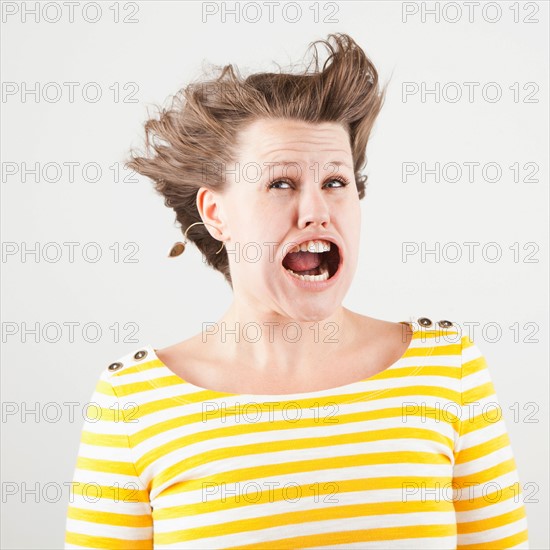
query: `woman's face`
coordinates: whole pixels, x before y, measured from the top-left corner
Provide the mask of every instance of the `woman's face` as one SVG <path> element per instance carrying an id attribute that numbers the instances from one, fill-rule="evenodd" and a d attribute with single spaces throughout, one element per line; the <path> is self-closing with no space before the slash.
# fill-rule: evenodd
<path id="1" fill-rule="evenodd" d="M 360 210 L 348 133 L 342 125 L 330 122 L 315 124 L 285 119 L 258 119 L 239 134 L 237 163 L 228 166 L 226 190 L 217 199 L 229 260 L 235 300 L 268 316 L 278 315 L 304 322 L 326 319 L 339 308 L 350 286 L 356 269 L 360 234 Z M 306 282 L 291 275 L 283 265 L 283 260 L 294 244 L 322 239 L 333 241 L 330 252 L 319 253 L 324 249 L 317 248 L 318 253 L 301 252 L 287 257 L 284 263 L 298 272 L 313 266 L 319 271 L 326 259 L 331 277 L 321 282 Z M 292 163 L 285 166 L 276 162 Z M 334 242 L 338 243 L 336 255 Z"/>

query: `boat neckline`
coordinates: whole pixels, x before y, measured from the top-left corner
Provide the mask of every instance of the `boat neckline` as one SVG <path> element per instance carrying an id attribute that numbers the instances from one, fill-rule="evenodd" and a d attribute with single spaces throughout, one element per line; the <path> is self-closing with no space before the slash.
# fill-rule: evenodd
<path id="1" fill-rule="evenodd" d="M 274 400 L 278 399 L 287 400 L 291 398 L 303 398 L 326 395 L 345 391 L 358 385 L 374 380 L 400 365 L 414 346 L 415 338 L 420 331 L 409 322 L 400 321 L 400 323 L 410 325 L 412 332 L 411 339 L 408 346 L 403 354 L 394 362 L 384 369 L 366 378 L 351 383 L 321 390 L 310 391 L 281 394 L 238 393 L 226 392 L 205 388 L 194 384 L 184 379 L 167 366 L 156 354 L 157 349 L 148 343 L 145 347 L 150 355 L 157 361 L 160 368 L 166 370 L 168 375 L 175 377 L 190 389 L 196 392 L 206 392 L 211 396 L 249 398 L 265 399 Z M 153 385 L 157 386 L 152 379 Z M 422 368 L 420 365 L 417 370 Z"/>

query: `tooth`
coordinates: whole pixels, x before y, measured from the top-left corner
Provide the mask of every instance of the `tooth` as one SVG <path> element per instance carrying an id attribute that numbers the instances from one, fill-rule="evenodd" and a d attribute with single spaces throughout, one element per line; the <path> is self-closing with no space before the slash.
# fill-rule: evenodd
<path id="1" fill-rule="evenodd" d="M 321 274 L 317 275 L 300 275 L 296 273 L 289 269 L 286 270 L 293 276 L 302 280 L 311 281 L 323 281 L 328 279 L 329 277 L 328 268 L 324 267 L 326 268 L 323 268 Z"/>
<path id="2" fill-rule="evenodd" d="M 307 252 L 314 252 L 318 253 L 330 251 L 331 249 L 331 244 L 329 241 L 317 240 L 310 240 L 312 241 L 307 241 L 298 245 L 294 245 L 292 249 L 288 252 L 300 252 L 298 251 Z"/>

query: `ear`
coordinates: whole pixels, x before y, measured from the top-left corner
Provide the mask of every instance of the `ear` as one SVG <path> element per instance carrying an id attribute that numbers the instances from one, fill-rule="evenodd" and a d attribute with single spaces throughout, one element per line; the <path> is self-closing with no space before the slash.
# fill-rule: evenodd
<path id="1" fill-rule="evenodd" d="M 222 212 L 221 195 L 205 187 L 201 187 L 197 193 L 196 202 L 197 209 L 202 220 L 205 224 L 206 228 L 214 239 L 223 240 L 223 231 L 225 227 L 225 223 L 222 218 Z"/>

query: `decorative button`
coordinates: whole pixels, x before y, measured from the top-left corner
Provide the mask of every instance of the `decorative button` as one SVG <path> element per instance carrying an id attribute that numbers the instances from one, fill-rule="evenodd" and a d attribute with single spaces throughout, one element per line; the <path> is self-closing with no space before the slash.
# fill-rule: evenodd
<path id="1" fill-rule="evenodd" d="M 428 327 L 432 325 L 432 321 L 428 318 L 424 317 L 418 319 L 418 323 L 422 326 L 424 327 Z"/>
<path id="2" fill-rule="evenodd" d="M 116 362 L 109 365 L 108 370 L 113 371 L 117 370 L 123 367 L 123 363 L 117 362 Z"/>
<path id="3" fill-rule="evenodd" d="M 140 360 L 146 357 L 148 352 L 145 350 L 141 350 L 137 352 L 136 352 L 134 356 L 135 361 L 136 360 Z"/>
<path id="4" fill-rule="evenodd" d="M 453 324 L 451 321 L 445 320 L 442 320 L 438 321 L 438 323 L 441 327 L 448 328 L 454 325 Z"/>

